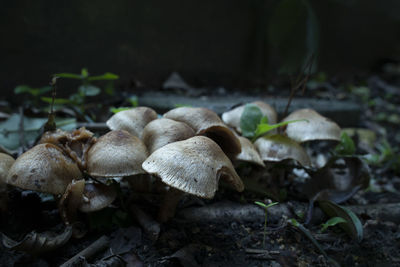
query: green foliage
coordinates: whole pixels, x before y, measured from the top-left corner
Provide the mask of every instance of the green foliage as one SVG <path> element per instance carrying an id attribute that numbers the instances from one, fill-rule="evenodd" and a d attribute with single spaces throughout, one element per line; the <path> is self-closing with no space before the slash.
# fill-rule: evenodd
<path id="1" fill-rule="evenodd" d="M 387 140 L 383 140 L 382 142 L 376 145 L 376 147 L 378 151 L 378 153 L 374 154 L 369 154 L 363 157 L 369 165 L 380 167 L 384 166 L 388 169 L 390 169 L 396 172 L 396 173 L 400 173 L 400 156 L 399 149 L 390 145 Z"/>
<path id="2" fill-rule="evenodd" d="M 263 241 L 263 247 L 265 247 L 266 232 L 267 222 L 267 212 L 268 208 L 270 208 L 272 206 L 279 204 L 278 202 L 274 202 L 267 204 L 257 201 L 255 201 L 255 205 L 256 204 L 264 208 L 265 210 L 265 217 L 264 224 Z"/>
<path id="3" fill-rule="evenodd" d="M 340 223 L 346 223 L 348 222 L 344 219 L 340 217 L 334 217 L 330 218 L 327 222 L 322 224 L 321 227 L 321 232 L 322 232 L 326 231 L 328 227 L 331 227 L 336 225 Z"/>
<path id="4" fill-rule="evenodd" d="M 341 137 L 340 143 L 335 147 L 334 152 L 335 153 L 339 156 L 351 156 L 355 154 L 356 148 L 354 142 L 350 136 L 345 132 L 342 132 Z"/>
<path id="5" fill-rule="evenodd" d="M 254 141 L 258 138 L 277 128 L 281 127 L 294 122 L 302 121 L 304 120 L 296 120 L 283 122 L 275 124 L 268 124 L 268 118 L 262 114 L 261 109 L 255 105 L 251 104 L 247 104 L 245 107 L 240 119 L 240 126 L 243 136 L 248 138 Z"/>
<path id="6" fill-rule="evenodd" d="M 137 96 L 132 96 L 127 99 L 131 106 L 132 107 L 120 107 L 118 108 L 114 107 L 110 107 L 110 112 L 112 112 L 114 114 L 118 113 L 118 112 L 131 109 L 138 106 L 138 100 Z"/>
<path id="7" fill-rule="evenodd" d="M 80 74 L 68 73 L 60 73 L 54 74 L 54 77 L 59 78 L 78 80 L 82 83 L 77 87 L 77 92 L 71 95 L 68 99 L 62 98 L 55 98 L 55 104 L 67 104 L 79 107 L 82 116 L 85 112 L 84 104 L 86 100 L 86 97 L 90 97 L 98 95 L 101 93 L 101 89 L 98 87 L 92 84 L 92 82 L 97 81 L 105 81 L 109 82 L 106 87 L 106 94 L 112 95 L 114 92 L 112 81 L 117 79 L 120 77 L 112 73 L 107 72 L 101 75 L 91 76 L 86 68 L 83 68 Z M 43 97 L 41 98 L 44 102 L 51 103 L 52 99 L 48 97 Z"/>

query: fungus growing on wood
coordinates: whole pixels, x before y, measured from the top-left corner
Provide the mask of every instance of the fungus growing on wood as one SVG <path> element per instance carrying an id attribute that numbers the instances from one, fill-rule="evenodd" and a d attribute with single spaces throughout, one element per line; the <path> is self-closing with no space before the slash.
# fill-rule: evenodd
<path id="1" fill-rule="evenodd" d="M 153 109 L 146 107 L 137 107 L 127 110 L 121 111 L 113 115 L 106 123 L 108 127 L 112 130 L 125 130 L 137 137 L 141 138 L 144 127 L 151 121 L 157 119 L 157 113 Z"/>
<path id="2" fill-rule="evenodd" d="M 166 185 L 170 186 L 170 190 L 166 194 L 163 205 L 160 209 L 159 216 L 159 221 L 166 221 L 174 215 L 176 206 L 181 197 L 181 193 L 188 193 L 203 198 L 213 198 L 218 187 L 218 182 L 220 178 L 225 180 L 232 185 L 238 191 L 244 191 L 244 186 L 240 178 L 237 174 L 231 162 L 218 145 L 214 141 L 207 137 L 201 136 L 196 136 L 186 140 L 176 142 L 166 145 L 155 151 L 142 164 L 144 170 L 149 173 L 158 176 Z"/>
<path id="3" fill-rule="evenodd" d="M 150 154 L 159 148 L 170 143 L 187 139 L 194 136 L 195 134 L 194 130 L 185 123 L 165 118 L 161 118 L 152 121 L 146 125 L 143 131 L 142 138 L 143 141 L 149 151 Z"/>
<path id="4" fill-rule="evenodd" d="M 196 135 L 203 135 L 208 137 L 215 141 L 222 149 L 228 156 L 240 154 L 241 150 L 240 142 L 234 134 L 222 121 L 216 113 L 210 110 L 205 108 L 184 107 L 180 107 L 171 110 L 163 115 L 165 116 L 163 117 L 183 122 L 190 126 L 195 131 Z"/>
<path id="5" fill-rule="evenodd" d="M 314 110 L 310 109 L 301 109 L 293 112 L 286 117 L 283 121 L 300 120 L 304 120 L 289 124 L 286 127 L 285 134 L 290 138 L 300 143 L 308 141 L 319 140 L 331 140 L 340 141 L 341 129 L 336 123 L 329 119 L 321 115 Z"/>
<path id="6" fill-rule="evenodd" d="M 235 108 L 222 114 L 222 118 L 223 122 L 232 127 L 239 133 L 241 133 L 240 122 L 241 116 L 244 110 L 246 105 L 242 105 L 240 106 Z M 249 104 L 257 106 L 260 110 L 262 114 L 262 116 L 266 116 L 268 118 L 268 122 L 269 124 L 273 124 L 277 123 L 277 114 L 274 108 L 268 104 L 264 102 L 260 101 L 256 101 Z"/>

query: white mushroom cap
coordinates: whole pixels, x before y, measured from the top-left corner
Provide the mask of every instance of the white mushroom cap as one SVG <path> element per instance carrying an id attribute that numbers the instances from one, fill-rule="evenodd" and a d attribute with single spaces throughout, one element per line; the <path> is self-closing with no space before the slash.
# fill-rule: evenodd
<path id="1" fill-rule="evenodd" d="M 298 142 L 303 142 L 317 140 L 333 140 L 340 141 L 341 129 L 336 123 L 329 119 L 321 115 L 314 110 L 310 109 L 301 109 L 293 112 L 286 117 L 283 121 L 298 120 L 308 120 L 288 124 L 285 132 L 287 136 L 294 140 Z"/>
<path id="2" fill-rule="evenodd" d="M 195 131 L 196 135 L 204 135 L 214 140 L 222 149 L 226 153 L 230 155 L 234 155 L 241 152 L 240 142 L 234 134 L 222 121 L 216 113 L 210 110 L 205 108 L 184 107 L 180 107 L 171 110 L 163 115 L 165 116 L 163 117 L 183 122 L 189 125 Z"/>
<path id="3" fill-rule="evenodd" d="M 12 166 L 7 177 L 7 183 L 20 188 L 53 194 L 62 194 L 73 179 L 79 179 L 83 177 L 77 165 L 72 159 L 65 155 L 61 149 L 52 144 L 40 144 L 25 152 L 19 157 Z"/>
<path id="4" fill-rule="evenodd" d="M 137 137 L 124 130 L 118 130 L 114 131 L 111 131 L 99 138 L 96 143 L 92 145 L 88 152 L 87 170 L 90 175 L 100 177 L 124 177 L 144 173 L 144 172 L 141 166 L 143 161 L 147 158 L 148 154 L 147 150 L 143 142 Z"/>
<path id="5" fill-rule="evenodd" d="M 219 178 L 222 177 L 232 184 L 237 191 L 244 191 L 244 186 L 240 178 L 237 174 L 231 162 L 221 149 L 215 142 L 208 138 L 203 136 L 196 136 L 185 140 L 172 143 L 164 146 L 152 153 L 145 161 L 142 166 L 148 173 L 156 175 L 166 184 L 177 189 L 203 198 L 212 198 L 217 190 Z"/>
<path id="6" fill-rule="evenodd" d="M 263 161 L 268 161 L 277 162 L 282 161 L 286 159 L 291 159 L 295 160 L 304 166 L 310 166 L 311 162 L 308 155 L 304 149 L 296 142 L 288 137 L 276 134 L 278 135 L 265 136 L 257 139 L 254 144 L 260 154 Z"/>
<path id="7" fill-rule="evenodd" d="M 9 155 L 4 153 L 0 153 L 0 185 L 6 183 L 6 179 L 9 171 L 11 167 L 15 161 L 15 159 Z"/>
<path id="8" fill-rule="evenodd" d="M 142 138 L 144 143 L 148 149 L 150 154 L 159 148 L 165 145 L 170 143 L 187 139 L 194 136 L 195 134 L 194 130 L 185 123 L 165 118 L 161 118 L 152 121 L 146 125 L 143 131 Z"/>
<path id="9" fill-rule="evenodd" d="M 241 116 L 244 110 L 246 105 L 242 105 L 240 106 L 235 108 L 222 114 L 222 118 L 223 122 L 232 127 L 238 132 L 241 133 L 240 122 Z M 277 113 L 273 107 L 266 103 L 261 101 L 256 101 L 249 104 L 255 105 L 260 108 L 262 115 L 267 117 L 268 119 L 269 124 L 273 124 L 277 123 Z"/>
<path id="10" fill-rule="evenodd" d="M 243 161 L 256 164 L 260 166 L 265 167 L 265 165 L 262 159 L 261 158 L 259 153 L 251 141 L 244 137 L 240 136 L 238 136 L 238 137 L 240 141 L 242 150 L 241 153 L 236 156 L 236 160 Z"/>
<path id="11" fill-rule="evenodd" d="M 153 109 L 146 107 L 137 107 L 127 110 L 121 111 L 113 115 L 106 123 L 108 127 L 112 130 L 125 130 L 137 137 L 141 138 L 144 127 L 151 121 L 157 118 L 157 113 Z"/>

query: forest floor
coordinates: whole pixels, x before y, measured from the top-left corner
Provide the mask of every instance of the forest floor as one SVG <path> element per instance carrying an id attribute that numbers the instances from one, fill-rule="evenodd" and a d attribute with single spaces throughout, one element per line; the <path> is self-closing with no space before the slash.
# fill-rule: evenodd
<path id="1" fill-rule="evenodd" d="M 370 155 L 369 167 L 370 181 L 368 188 L 359 190 L 347 200 L 339 204 L 343 207 L 347 207 L 357 215 L 362 225 L 362 237 L 355 238 L 359 232 L 350 234 L 335 225 L 322 232 L 320 225 L 328 220 L 316 202 L 311 221 L 299 227 L 289 221 L 292 217 L 302 224 L 309 208 L 309 200 L 300 192 L 305 180 L 301 171 L 292 169 L 279 177 L 270 169 L 244 164 L 237 165 L 238 174 L 245 180 L 246 188 L 241 194 L 222 184 L 213 200 L 205 200 L 186 196 L 180 203 L 175 217 L 166 223 L 158 224 L 154 220 L 161 197 L 156 194 L 137 193 L 133 195 L 127 187 L 121 186 L 121 194 L 111 207 L 88 215 L 80 214 L 84 236 L 78 239 L 71 239 L 64 245 L 54 250 L 34 255 L 0 246 L 0 266 L 59 266 L 83 251 L 84 255 L 67 266 L 335 266 L 336 262 L 343 266 L 400 266 L 400 134 L 398 130 L 400 122 L 400 75 L 385 73 L 351 81 L 337 81 L 319 76 L 309 81 L 305 96 L 295 96 L 338 101 L 349 100 L 359 103 L 362 109 L 359 123 L 352 128 L 367 130 L 365 134 L 354 135 L 357 154 Z M 7 192 L 9 200 L 7 209 L 1 212 L 0 228 L 2 233 L 18 241 L 33 230 L 39 232 L 50 231 L 61 233 L 65 228 L 60 218 L 55 199 L 32 191 L 23 191 L 9 187 Z M 312 158 L 317 161 L 326 154 L 326 148 L 329 144 L 310 144 L 307 149 L 313 152 Z M 260 96 L 277 95 L 287 98 L 289 93 L 278 86 L 260 92 Z M 266 229 L 264 223 L 264 210 L 253 202 L 280 201 L 268 210 L 268 219 Z M 149 217 L 144 222 L 139 223 L 134 213 L 138 208 Z M 115 102 L 124 105 L 122 98 L 134 91 L 126 89 Z M 238 93 L 238 103 L 246 92 L 242 91 Z M 140 87 L 135 92 L 140 100 Z M 11 112 L 4 108 L 4 114 Z M 306 234 L 311 233 L 313 241 Z M 47 236 L 50 241 L 56 238 Z"/>

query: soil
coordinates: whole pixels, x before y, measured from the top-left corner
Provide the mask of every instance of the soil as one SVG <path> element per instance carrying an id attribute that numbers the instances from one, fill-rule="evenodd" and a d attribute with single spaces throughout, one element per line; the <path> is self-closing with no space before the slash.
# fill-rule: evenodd
<path id="1" fill-rule="evenodd" d="M 229 216 L 229 212 L 213 221 L 207 218 L 194 219 L 185 215 L 185 211 L 226 203 L 234 210 L 253 205 L 255 201 L 267 201 L 269 197 L 254 190 L 245 190 L 242 194 L 222 185 L 213 200 L 203 200 L 192 197 L 185 197 L 180 203 L 175 217 L 161 226 L 157 240 L 151 234 L 151 230 L 141 227 L 131 214 L 129 204 L 134 203 L 151 218 L 155 218 L 161 196 L 157 194 L 133 194 L 129 189 L 123 186 L 120 196 L 110 208 L 88 215 L 80 214 L 84 236 L 80 238 L 73 238 L 64 245 L 48 252 L 32 255 L 0 246 L 0 266 L 59 266 L 86 248 L 91 248 L 94 241 L 105 236 L 107 240 L 106 245 L 96 250 L 91 257 L 78 259 L 72 266 L 334 266 L 302 231 L 288 222 L 288 217 L 307 211 L 308 200 L 298 193 L 300 183 L 286 177 L 285 181 L 263 181 L 273 184 L 270 197 L 284 187 L 287 197 L 271 210 L 268 218 L 267 229 L 264 231 L 264 211 L 260 206 L 255 213 L 248 213 L 244 210 L 242 215 Z M 361 241 L 354 240 L 337 226 L 328 228 L 325 232 L 321 232 L 321 224 L 328 219 L 317 207 L 313 215 L 313 220 L 305 226 L 328 256 L 342 266 L 400 266 L 400 208 L 393 210 L 392 216 L 384 216 L 378 211 L 369 213 L 373 205 L 400 204 L 400 161 L 396 165 L 394 161 L 370 166 L 372 186 L 366 190 L 362 190 L 340 205 L 347 206 L 363 205 L 366 211 L 359 212 L 353 209 L 361 221 L 364 233 Z M 337 81 L 315 81 L 306 92 L 307 97 L 326 99 L 349 99 L 360 102 L 363 109 L 360 124 L 354 126 L 371 129 L 378 135 L 377 140 L 386 139 L 397 155 L 400 142 L 397 117 L 400 112 L 400 75 L 396 74 L 381 73 L 366 78 L 351 87 L 349 82 Z M 8 210 L 1 213 L 1 232 L 16 240 L 20 240 L 28 233 L 34 230 L 40 233 L 45 231 L 62 232 L 65 227 L 60 218 L 54 198 L 29 191 L 24 191 L 8 188 L 9 203 Z M 249 179 L 256 179 L 271 174 L 261 168 L 249 165 L 238 166 L 238 173 Z M 268 94 L 274 95 L 287 96 L 287 91 L 270 88 Z M 366 154 L 365 149 L 359 145 L 358 152 Z M 123 105 L 123 100 L 117 98 L 117 102 Z M 300 223 L 304 222 L 301 217 L 296 217 Z M 322 152 L 317 150 L 315 158 Z M 367 85 L 368 91 L 361 88 Z M 376 146 L 370 150 L 376 152 Z M 48 237 L 51 241 L 55 237 Z"/>

